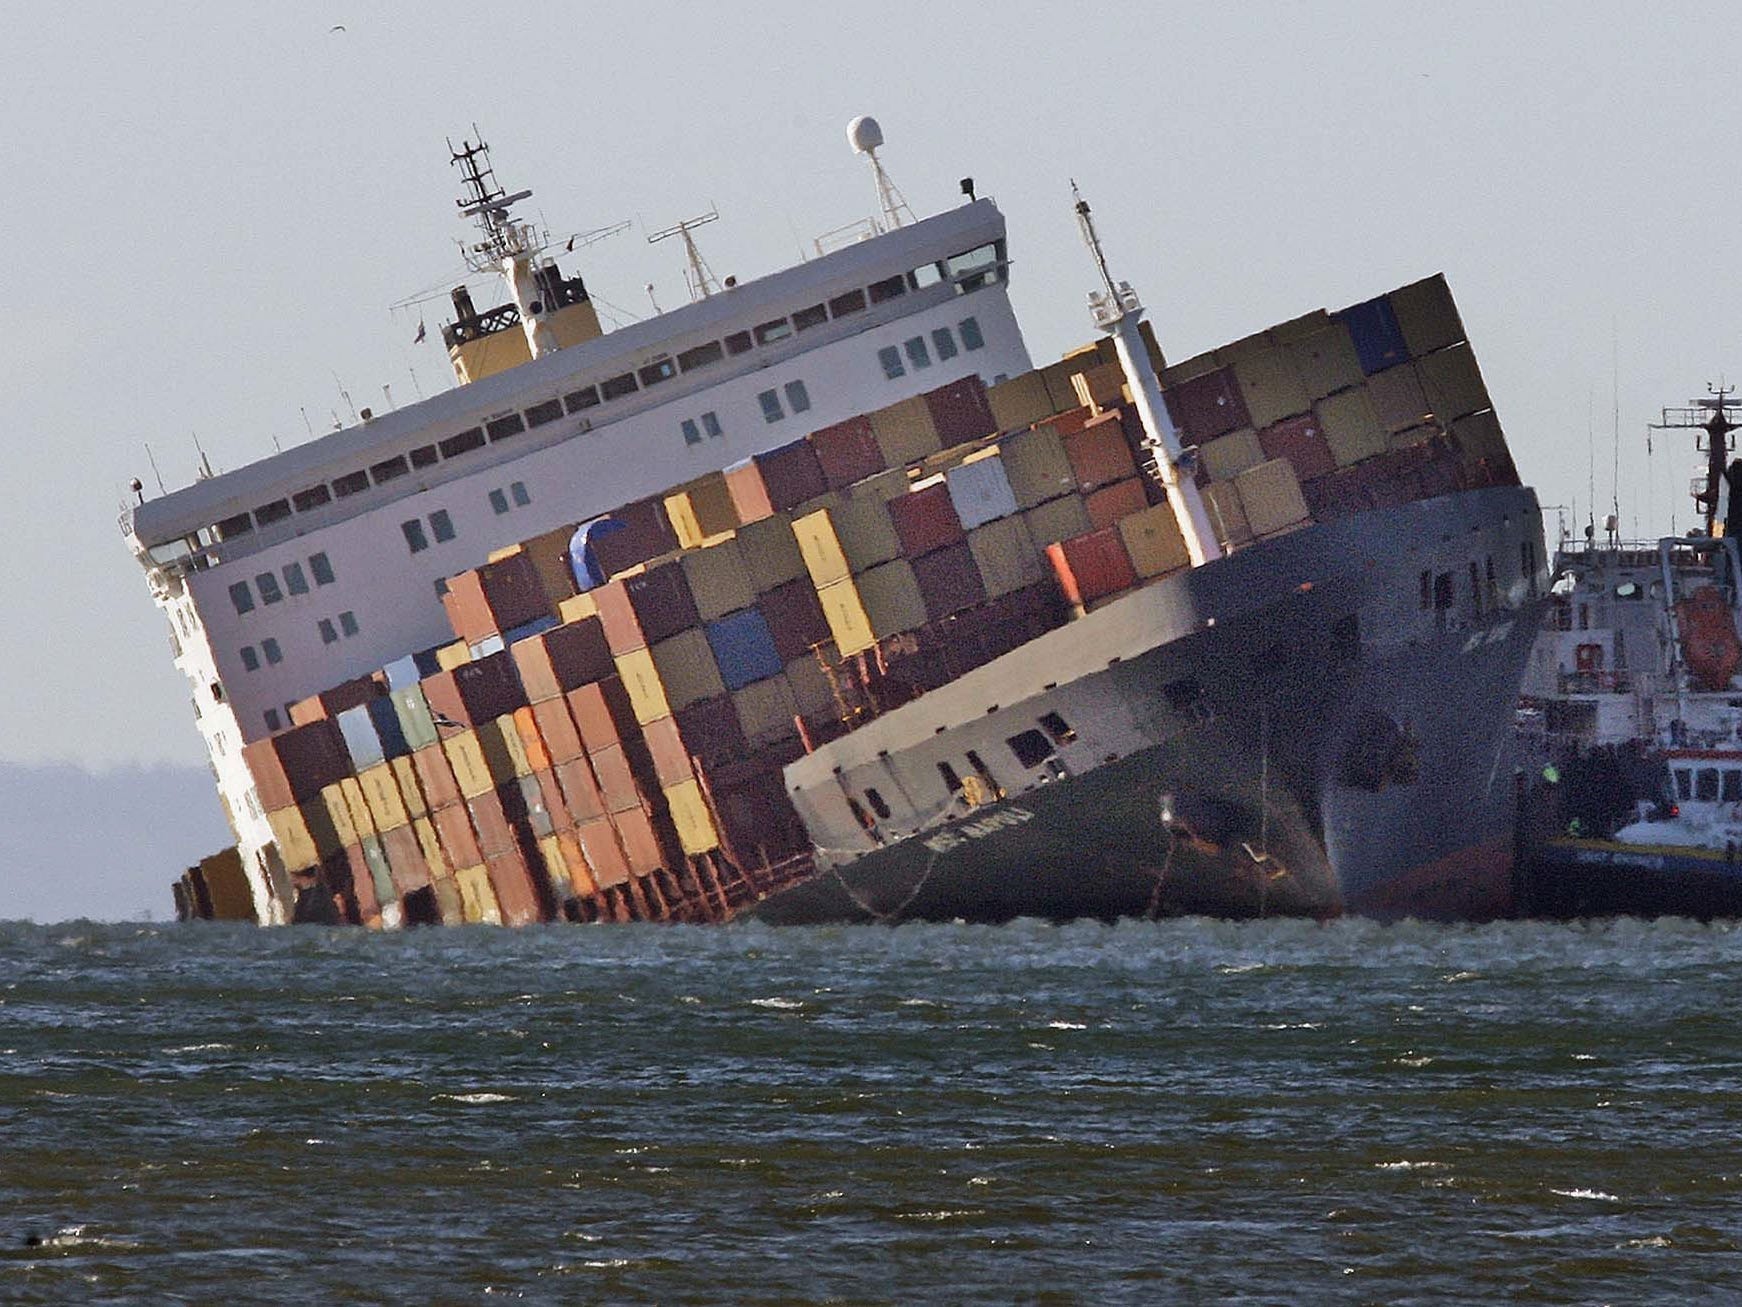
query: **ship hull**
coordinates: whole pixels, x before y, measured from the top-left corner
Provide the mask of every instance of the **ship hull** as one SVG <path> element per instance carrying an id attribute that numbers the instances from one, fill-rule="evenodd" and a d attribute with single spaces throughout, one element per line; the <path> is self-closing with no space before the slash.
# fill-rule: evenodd
<path id="1" fill-rule="evenodd" d="M 1160 583 L 1146 601 L 1173 619 L 1188 610 L 1200 615 L 1191 632 L 1064 685 L 1023 706 L 1028 719 L 1054 709 L 1073 721 L 1135 720 L 1148 738 L 1119 758 L 1049 774 L 947 821 L 833 865 L 751 907 L 751 914 L 784 925 L 839 921 L 1203 914 L 1235 918 L 1268 915 L 1488 920 L 1514 911 L 1512 709 L 1536 625 L 1540 577 L 1521 576 L 1519 558 L 1541 559 L 1540 518 L 1530 491 L 1506 487 L 1447 496 L 1293 532 Z M 1511 596 L 1479 612 L 1418 605 L 1420 574 L 1463 576 L 1488 555 L 1510 561 Z M 957 742 L 989 753 L 1009 723 L 993 722 Z"/>
<path id="2" fill-rule="evenodd" d="M 1676 916 L 1704 921 L 1742 917 L 1742 861 L 1736 854 L 1704 849 L 1636 846 L 1609 841 L 1570 839 L 1549 840 L 1532 851 L 1528 861 L 1525 890 L 1531 915 L 1563 920 L 1615 916 L 1659 917 Z"/>

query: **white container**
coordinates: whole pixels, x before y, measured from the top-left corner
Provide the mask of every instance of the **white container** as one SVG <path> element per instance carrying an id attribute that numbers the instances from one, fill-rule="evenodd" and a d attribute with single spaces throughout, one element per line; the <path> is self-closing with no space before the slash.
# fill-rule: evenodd
<path id="1" fill-rule="evenodd" d="M 947 484 L 952 503 L 963 527 L 968 530 L 1015 513 L 1018 509 L 1017 501 L 1001 460 L 994 455 L 965 463 L 947 471 Z"/>

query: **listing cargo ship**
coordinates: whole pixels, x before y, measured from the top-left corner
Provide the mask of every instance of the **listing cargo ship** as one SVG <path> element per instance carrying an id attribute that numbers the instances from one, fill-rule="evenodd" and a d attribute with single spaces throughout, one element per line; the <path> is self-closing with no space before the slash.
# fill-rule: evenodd
<path id="1" fill-rule="evenodd" d="M 692 303 L 606 334 L 582 279 L 563 274 L 538 233 L 516 220 L 480 145 L 460 149 L 475 268 L 500 270 L 511 299 L 483 313 L 460 288 L 444 335 L 457 388 L 128 509 L 122 525 L 165 613 L 237 841 L 175 886 L 182 915 L 403 924 L 761 918 L 780 923 L 1204 913 L 1490 918 L 1512 910 L 1512 710 L 1546 582 L 1539 508 L 1520 482 L 1444 279 L 1434 276 L 1332 314 L 1319 310 L 1173 366 L 1163 358 L 1135 292 L 1110 274 L 1086 203 L 1077 208 L 1102 284 L 1089 300 L 1099 340 L 1035 369 L 1011 309 L 1005 219 L 964 180 L 960 207 L 916 221 L 881 167 L 876 123 L 857 119 L 848 137 L 873 164 L 879 215 L 793 269 L 717 285 L 684 224 Z"/>

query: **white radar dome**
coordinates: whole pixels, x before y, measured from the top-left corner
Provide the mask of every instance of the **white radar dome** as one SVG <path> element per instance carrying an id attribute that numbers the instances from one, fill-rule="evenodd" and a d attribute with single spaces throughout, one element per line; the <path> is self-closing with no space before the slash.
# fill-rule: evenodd
<path id="1" fill-rule="evenodd" d="M 862 115 L 852 120 L 848 126 L 848 140 L 855 152 L 863 154 L 873 152 L 884 144 L 883 133 L 877 121 L 868 115 Z"/>

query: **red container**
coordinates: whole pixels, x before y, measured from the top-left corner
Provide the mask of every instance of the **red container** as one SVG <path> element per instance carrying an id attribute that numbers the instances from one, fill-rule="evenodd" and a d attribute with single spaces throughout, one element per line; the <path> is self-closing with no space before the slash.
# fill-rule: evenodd
<path id="1" fill-rule="evenodd" d="M 813 646 L 831 639 L 832 635 L 815 590 L 808 577 L 786 583 L 760 595 L 756 603 L 772 636 L 777 653 L 784 663 L 810 653 Z"/>
<path id="2" fill-rule="evenodd" d="M 486 858 L 515 845 L 514 834 L 500 797 L 495 791 L 467 799 L 466 806 L 476 833 L 478 846 Z"/>
<path id="3" fill-rule="evenodd" d="M 869 417 L 858 416 L 814 432 L 809 438 L 825 481 L 830 488 L 844 488 L 884 470 L 886 466 L 880 449 L 875 440 Z"/>
<path id="4" fill-rule="evenodd" d="M 701 623 L 682 566 L 674 560 L 613 581 L 593 591 L 609 652 L 620 655 L 652 645 Z"/>
<path id="5" fill-rule="evenodd" d="M 887 506 L 905 557 L 913 559 L 964 540 L 965 534 L 948 491 L 947 483 L 941 481 L 924 488 L 890 500 Z"/>
<path id="6" fill-rule="evenodd" d="M 1232 368 L 1224 368 L 1175 385 L 1165 392 L 1166 403 L 1175 423 L 1186 432 L 1192 442 L 1201 443 L 1218 435 L 1250 425 L 1250 420 Z"/>
<path id="7" fill-rule="evenodd" d="M 537 785 L 540 799 L 552 825 L 555 830 L 565 830 L 573 828 L 574 820 L 568 808 L 553 770 L 542 769 L 535 772 L 532 779 Z"/>
<path id="8" fill-rule="evenodd" d="M 585 749 L 590 752 L 637 737 L 640 731 L 631 703 L 619 677 L 613 676 L 571 692 L 566 696 L 572 716 Z"/>
<path id="9" fill-rule="evenodd" d="M 529 700 L 534 703 L 553 698 L 615 672 L 612 654 L 599 619 L 590 617 L 548 631 L 510 646 L 510 652 Z"/>
<path id="10" fill-rule="evenodd" d="M 913 570 L 930 622 L 936 622 L 957 612 L 983 603 L 987 596 L 974 556 L 967 543 L 963 542 L 934 552 L 913 562 Z"/>
<path id="11" fill-rule="evenodd" d="M 559 697 L 534 703 L 531 708 L 540 736 L 553 766 L 583 756 L 584 747 L 565 698 Z"/>
<path id="12" fill-rule="evenodd" d="M 449 578 L 443 602 L 455 635 L 471 644 L 538 619 L 555 613 L 535 563 L 530 556 L 521 552 Z"/>
<path id="13" fill-rule="evenodd" d="M 244 746 L 244 757 L 255 780 L 261 802 L 268 811 L 286 808 L 317 796 L 322 788 L 353 774 L 353 766 L 336 721 L 322 718 Z"/>
<path id="14" fill-rule="evenodd" d="M 923 398 L 944 449 L 998 433 L 997 425 L 990 408 L 984 384 L 977 375 L 972 375 L 926 393 Z"/>
<path id="15" fill-rule="evenodd" d="M 577 830 L 577 836 L 589 869 L 596 884 L 602 888 L 624 883 L 629 877 L 629 868 L 616 829 L 607 817 L 602 816 L 582 823 Z"/>
<path id="16" fill-rule="evenodd" d="M 400 896 L 412 893 L 430 883 L 429 869 L 414 831 L 409 825 L 381 833 L 380 841 L 387 860 L 393 885 Z"/>
<path id="17" fill-rule="evenodd" d="M 412 752 L 412 764 L 429 807 L 433 809 L 460 802 L 461 795 L 449 761 L 440 743 Z"/>
<path id="18" fill-rule="evenodd" d="M 634 565 L 677 549 L 678 542 L 660 496 L 614 509 L 608 516 L 622 524 L 624 529 L 607 534 L 593 542 L 593 556 L 607 577 Z"/>
<path id="19" fill-rule="evenodd" d="M 731 695 L 721 695 L 688 706 L 675 712 L 674 719 L 687 756 L 698 761 L 706 772 L 740 761 L 749 750 Z"/>
<path id="20" fill-rule="evenodd" d="M 809 441 L 801 439 L 757 455 L 752 459 L 760 470 L 762 483 L 770 506 L 774 512 L 785 512 L 824 493 L 828 486 L 817 455 Z"/>
<path id="21" fill-rule="evenodd" d="M 778 770 L 761 770 L 741 777 L 729 787 L 715 789 L 713 796 L 723 842 L 735 862 L 753 868 L 775 863 L 810 846 L 803 826 L 785 792 L 781 774 Z"/>
<path id="22" fill-rule="evenodd" d="M 488 876 L 497 898 L 503 924 L 515 926 L 533 924 L 543 920 L 542 896 L 518 848 L 513 847 L 486 858 Z"/>
<path id="23" fill-rule="evenodd" d="M 740 523 L 747 524 L 772 516 L 774 512 L 761 471 L 752 458 L 726 468 L 723 475 L 728 493 Z"/>
<path id="24" fill-rule="evenodd" d="M 364 922 L 379 916 L 381 906 L 374 887 L 373 876 L 360 846 L 353 845 L 345 847 L 344 856 L 350 881 L 349 890 L 355 902 L 359 921 Z"/>
<path id="25" fill-rule="evenodd" d="M 1149 501 L 1144 481 L 1138 478 L 1131 478 L 1104 486 L 1085 497 L 1085 507 L 1092 525 L 1097 529 L 1111 526 L 1121 519 L 1149 507 Z"/>
<path id="26" fill-rule="evenodd" d="M 557 764 L 554 771 L 567 810 L 574 824 L 578 825 L 605 815 L 605 804 L 590 764 L 584 757 Z"/>
<path id="27" fill-rule="evenodd" d="M 1105 528 L 1048 546 L 1046 551 L 1062 590 L 1069 602 L 1080 605 L 1124 591 L 1136 584 L 1137 576 L 1117 528 Z"/>
<path id="28" fill-rule="evenodd" d="M 1137 468 L 1118 412 L 1107 412 L 1088 421 L 1080 430 L 1064 436 L 1063 445 L 1079 485 L 1086 491 L 1136 476 Z"/>
<path id="29" fill-rule="evenodd" d="M 693 778 L 694 772 L 690 762 L 690 756 L 675 717 L 666 717 L 647 724 L 643 729 L 652 770 L 652 778 L 660 788 L 682 783 Z"/>
<path id="30" fill-rule="evenodd" d="M 421 683 L 425 698 L 432 715 L 441 715 L 466 727 L 474 727 L 499 717 L 512 714 L 516 709 L 527 705 L 527 699 L 513 659 L 505 649 L 488 656 L 427 677 Z"/>
<path id="31" fill-rule="evenodd" d="M 1351 516 L 1373 506 L 1364 486 L 1362 474 L 1358 468 L 1351 468 L 1301 483 L 1301 491 L 1314 522 L 1325 523 Z"/>
<path id="32" fill-rule="evenodd" d="M 641 795 L 622 744 L 615 744 L 589 753 L 589 759 L 608 811 L 615 813 L 641 804 Z"/>
<path id="33" fill-rule="evenodd" d="M 1261 447 L 1268 458 L 1287 458 L 1300 482 L 1332 474 L 1336 470 L 1335 461 L 1316 416 L 1307 414 L 1277 423 L 1258 433 Z"/>
<path id="34" fill-rule="evenodd" d="M 292 725 L 300 726 L 315 721 L 336 717 L 342 712 L 385 694 L 386 688 L 371 677 L 357 677 L 304 699 L 292 705 L 288 714 Z"/>
<path id="35" fill-rule="evenodd" d="M 629 868 L 634 875 L 643 876 L 661 868 L 665 862 L 649 815 L 644 809 L 637 807 L 612 814 L 611 820 L 617 831 Z"/>
<path id="36" fill-rule="evenodd" d="M 455 869 L 478 865 L 484 860 L 468 809 L 464 803 L 456 803 L 448 806 L 432 810 L 431 817 L 442 849 Z"/>

